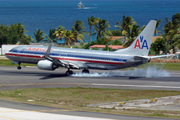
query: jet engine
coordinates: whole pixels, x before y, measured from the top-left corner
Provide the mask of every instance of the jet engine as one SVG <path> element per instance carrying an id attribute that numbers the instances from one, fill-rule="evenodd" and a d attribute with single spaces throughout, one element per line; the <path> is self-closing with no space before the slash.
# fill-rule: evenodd
<path id="1" fill-rule="evenodd" d="M 42 60 L 40 61 L 39 61 L 37 65 L 39 69 L 44 70 L 54 70 L 59 67 L 55 65 L 53 65 L 55 64 L 50 61 L 46 60 Z"/>

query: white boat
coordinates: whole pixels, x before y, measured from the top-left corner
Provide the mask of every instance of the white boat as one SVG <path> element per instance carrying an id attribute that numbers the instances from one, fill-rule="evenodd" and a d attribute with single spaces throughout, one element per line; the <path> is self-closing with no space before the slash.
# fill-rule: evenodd
<path id="1" fill-rule="evenodd" d="M 84 7 L 84 6 L 81 1 L 80 2 L 77 6 L 78 9 L 83 9 Z"/>

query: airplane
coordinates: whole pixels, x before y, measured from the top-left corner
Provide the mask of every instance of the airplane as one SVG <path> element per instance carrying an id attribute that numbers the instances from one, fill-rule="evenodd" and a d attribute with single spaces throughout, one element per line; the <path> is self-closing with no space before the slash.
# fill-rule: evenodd
<path id="1" fill-rule="evenodd" d="M 16 69 L 21 69 L 20 63 L 30 63 L 37 64 L 37 67 L 42 70 L 54 70 L 58 68 L 59 67 L 63 67 L 67 68 L 66 75 L 70 75 L 74 72 L 70 69 L 82 69 L 82 73 L 89 73 L 89 69 L 96 69 L 109 70 L 120 69 L 139 66 L 139 65 L 144 64 L 150 61 L 151 58 L 164 57 L 162 56 L 148 56 L 149 51 L 156 24 L 156 20 L 151 20 L 141 33 L 139 35 L 129 47 L 115 51 L 106 51 L 88 50 L 82 49 L 68 48 L 56 47 L 52 47 L 52 43 L 48 47 L 46 46 L 23 46 L 15 47 L 5 54 L 6 57 L 14 62 L 19 64 L 18 68 Z"/>

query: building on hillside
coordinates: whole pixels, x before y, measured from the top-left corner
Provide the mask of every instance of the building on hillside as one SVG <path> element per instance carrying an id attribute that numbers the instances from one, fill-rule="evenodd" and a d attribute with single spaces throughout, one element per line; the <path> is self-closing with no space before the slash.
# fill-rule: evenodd
<path id="1" fill-rule="evenodd" d="M 125 36 L 110 36 L 110 40 L 112 41 L 115 40 L 119 40 L 123 43 L 125 43 Z"/>
<path id="2" fill-rule="evenodd" d="M 153 36 L 152 41 L 153 42 L 155 42 L 157 38 L 162 38 L 162 36 Z"/>
<path id="3" fill-rule="evenodd" d="M 114 49 L 114 51 L 119 49 L 123 49 L 123 46 L 121 45 L 110 45 L 107 47 L 110 47 L 113 51 Z M 98 50 L 102 50 L 105 46 L 106 48 L 106 45 L 93 45 L 89 47 L 89 49 L 96 48 L 98 48 Z"/>

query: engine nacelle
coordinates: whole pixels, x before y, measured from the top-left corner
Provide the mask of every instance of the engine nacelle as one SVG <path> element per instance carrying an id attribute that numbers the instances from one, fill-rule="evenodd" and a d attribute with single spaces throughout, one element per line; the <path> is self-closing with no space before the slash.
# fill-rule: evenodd
<path id="1" fill-rule="evenodd" d="M 54 70 L 59 67 L 55 65 L 50 61 L 46 60 L 42 60 L 40 61 L 39 61 L 37 65 L 39 69 L 44 70 Z"/>

